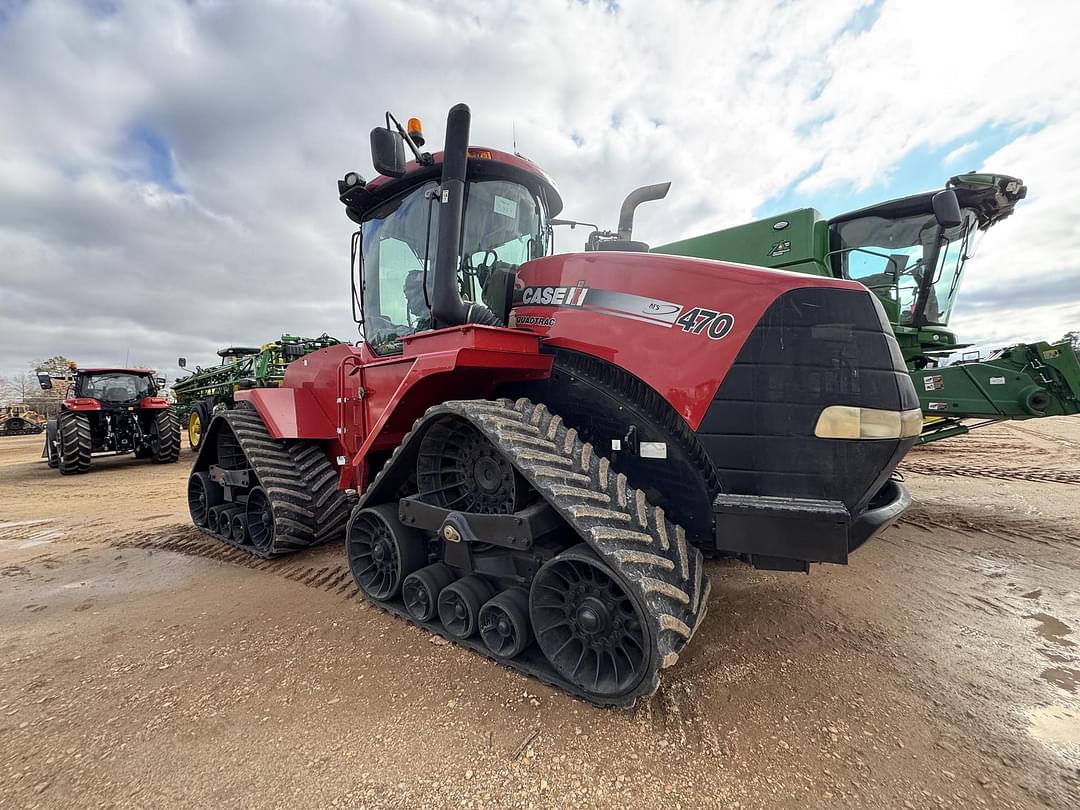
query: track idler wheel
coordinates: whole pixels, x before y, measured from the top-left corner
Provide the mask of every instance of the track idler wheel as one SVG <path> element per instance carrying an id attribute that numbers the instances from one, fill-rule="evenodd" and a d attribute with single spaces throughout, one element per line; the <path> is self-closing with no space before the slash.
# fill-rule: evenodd
<path id="1" fill-rule="evenodd" d="M 543 565 L 532 582 L 530 597 L 530 613 L 534 632 L 540 647 L 549 661 L 562 677 L 582 689 L 598 695 L 612 696 L 631 691 L 654 667 L 658 651 L 645 620 L 647 607 L 640 604 L 632 593 L 623 588 L 616 574 L 584 544 L 566 550 Z"/>
<path id="2" fill-rule="evenodd" d="M 267 494 L 262 487 L 254 487 L 249 493 L 245 511 L 246 523 L 251 542 L 259 551 L 268 552 L 272 547 L 275 532 L 273 509 Z"/>
<path id="3" fill-rule="evenodd" d="M 482 606 L 494 595 L 494 589 L 484 578 L 474 575 L 469 575 L 451 584 L 442 590 L 438 599 L 438 613 L 444 628 L 451 636 L 462 640 L 471 637 L 479 628 L 479 616 Z"/>
<path id="4" fill-rule="evenodd" d="M 402 597 L 406 610 L 413 619 L 420 622 L 427 622 L 434 618 L 437 612 L 437 605 L 440 592 L 457 578 L 451 568 L 443 563 L 436 563 L 424 567 L 408 575 L 402 585 Z"/>
<path id="5" fill-rule="evenodd" d="M 405 579 L 427 563 L 427 543 L 423 534 L 416 530 L 402 525 L 398 519 L 396 505 L 385 504 L 376 507 L 355 510 L 350 518 L 346 531 L 346 546 L 350 568 L 359 589 L 371 599 L 381 601 L 397 596 Z"/>
<path id="6" fill-rule="evenodd" d="M 195 472 L 188 479 L 188 496 L 189 512 L 193 522 L 197 527 L 216 531 L 216 526 L 210 526 L 209 521 L 212 508 L 221 505 L 224 499 L 223 491 L 220 485 L 210 479 L 209 474 L 204 472 Z"/>
<path id="7" fill-rule="evenodd" d="M 479 627 L 481 638 L 492 653 L 503 658 L 514 658 L 526 649 L 533 640 L 529 617 L 529 592 L 522 588 L 509 588 L 494 597 L 484 604 L 479 613 Z"/>

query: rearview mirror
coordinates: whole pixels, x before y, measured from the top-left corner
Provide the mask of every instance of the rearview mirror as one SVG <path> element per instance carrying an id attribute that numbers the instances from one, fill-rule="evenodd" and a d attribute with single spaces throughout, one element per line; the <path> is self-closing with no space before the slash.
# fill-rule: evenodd
<path id="1" fill-rule="evenodd" d="M 183 369 L 186 369 L 186 357 L 179 357 L 177 361 L 178 366 Z"/>
<path id="2" fill-rule="evenodd" d="M 935 194 L 932 199 L 933 212 L 938 223 L 942 228 L 950 228 L 960 226 L 964 221 L 955 191 L 951 189 L 946 189 Z"/>
<path id="3" fill-rule="evenodd" d="M 371 142 L 372 162 L 375 169 L 378 173 L 388 177 L 396 178 L 405 174 L 405 163 L 404 142 L 399 134 L 387 128 L 379 127 L 372 130 L 370 138 Z"/>
<path id="4" fill-rule="evenodd" d="M 37 372 L 37 379 L 42 390 L 51 390 L 53 387 L 52 379 L 47 372 Z"/>

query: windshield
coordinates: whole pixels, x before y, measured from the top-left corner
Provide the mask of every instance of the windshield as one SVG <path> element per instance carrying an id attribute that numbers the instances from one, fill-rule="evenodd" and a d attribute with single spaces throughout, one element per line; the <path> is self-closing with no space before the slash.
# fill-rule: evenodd
<path id="1" fill-rule="evenodd" d="M 128 402 L 152 395 L 155 391 L 150 377 L 123 373 L 102 373 L 85 375 L 80 378 L 78 396 L 89 397 L 108 402 Z"/>
<path id="2" fill-rule="evenodd" d="M 374 209 L 362 225 L 360 249 L 364 337 L 376 353 L 385 354 L 401 351 L 400 337 L 432 328 L 430 305 L 440 205 L 435 196 L 437 184 L 430 181 Z M 498 180 L 468 182 L 463 219 L 462 256 L 458 272 L 459 287 L 464 300 L 482 302 L 502 317 L 506 316 L 505 290 L 511 289 L 518 265 L 546 254 L 547 224 L 542 204 L 530 190 L 520 184 Z"/>
<path id="3" fill-rule="evenodd" d="M 964 221 L 960 226 L 942 230 L 932 213 L 892 219 L 870 216 L 839 223 L 833 227 L 840 243 L 834 256 L 843 277 L 861 282 L 895 310 L 900 325 L 947 325 L 966 261 L 974 250 L 973 241 L 977 231 L 975 214 L 969 209 L 963 209 Z M 934 254 L 940 241 L 940 248 L 935 261 Z"/>

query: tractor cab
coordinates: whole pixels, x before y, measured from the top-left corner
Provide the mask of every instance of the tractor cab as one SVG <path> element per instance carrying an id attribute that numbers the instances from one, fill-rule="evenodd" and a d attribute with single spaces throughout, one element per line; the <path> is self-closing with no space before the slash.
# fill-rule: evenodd
<path id="1" fill-rule="evenodd" d="M 402 130 L 385 139 L 392 117 L 388 115 L 388 127 L 376 129 L 372 136 L 373 161 L 381 175 L 368 183 L 352 171 L 339 184 L 339 194 L 350 218 L 360 226 L 353 236 L 353 314 L 370 348 L 380 356 L 401 352 L 403 337 L 458 320 L 438 317 L 435 267 L 440 247 L 455 287 L 446 298 L 458 296 L 468 311 L 491 313 L 490 326 L 507 324 L 517 271 L 523 263 L 548 255 L 550 247 L 550 219 L 561 211 L 562 200 L 553 182 L 539 167 L 523 157 L 488 148 L 470 147 L 465 150 L 467 169 L 454 194 L 442 187 L 443 153 L 420 153 L 423 137 L 418 120 L 412 118 L 409 131 Z M 405 165 L 403 151 L 405 143 L 414 150 L 415 160 Z M 440 227 L 451 231 L 452 238 L 439 238 Z"/>
<path id="2" fill-rule="evenodd" d="M 1009 216 L 1028 190 L 1020 180 L 1002 175 L 969 174 L 952 177 L 944 190 L 924 193 L 887 202 L 836 217 L 828 221 L 831 269 L 835 276 L 861 282 L 880 298 L 891 322 L 903 328 L 934 331 L 949 348 L 956 348 L 953 337 L 942 329 L 949 321 L 967 260 L 973 256 L 980 237 L 991 225 Z"/>
<path id="3" fill-rule="evenodd" d="M 79 371 L 74 382 L 72 397 L 97 400 L 101 404 L 107 406 L 131 405 L 145 398 L 157 395 L 158 385 L 151 370 L 120 369 L 84 369 Z"/>
<path id="4" fill-rule="evenodd" d="M 258 354 L 261 350 L 256 347 L 228 347 L 221 349 L 217 352 L 218 356 L 222 358 L 222 365 L 229 365 L 238 363 L 243 359 Z"/>

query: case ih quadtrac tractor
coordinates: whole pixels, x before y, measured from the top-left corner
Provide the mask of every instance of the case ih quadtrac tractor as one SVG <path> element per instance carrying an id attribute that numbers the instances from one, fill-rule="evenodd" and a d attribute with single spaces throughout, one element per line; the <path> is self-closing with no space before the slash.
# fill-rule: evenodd
<path id="1" fill-rule="evenodd" d="M 289 365 L 281 387 L 236 392 L 241 407 L 214 417 L 189 481 L 189 503 L 196 526 L 266 558 L 346 534 L 346 551 L 357 585 L 369 600 L 409 621 L 599 705 L 628 705 L 657 689 L 661 669 L 674 664 L 704 617 L 709 593 L 701 553 L 735 555 L 762 569 L 806 571 L 811 562 L 839 562 L 904 511 L 910 499 L 891 474 L 920 431 L 918 400 L 879 301 L 858 283 L 644 252 L 628 238 L 591 253 L 549 255 L 551 219 L 563 207 L 557 188 L 537 166 L 519 156 L 468 145 L 470 110 L 461 104 L 450 110 L 443 153 L 426 154 L 418 121 L 372 132 L 373 163 L 381 176 L 368 183 L 352 172 L 339 182 L 340 199 L 354 223 L 353 254 L 361 275 L 353 297 L 365 340 L 317 351 Z"/>
<path id="2" fill-rule="evenodd" d="M 167 397 L 163 395 L 163 385 L 149 369 L 106 368 L 73 369 L 68 394 L 56 419 L 47 421 L 44 455 L 50 467 L 59 469 L 62 474 L 84 473 L 88 470 L 94 453 L 124 454 L 133 452 L 136 458 L 149 458 L 155 463 L 172 463 L 178 461 L 180 445 L 179 422 Z M 42 388 L 51 389 L 54 383 L 47 373 L 38 374 Z"/>

